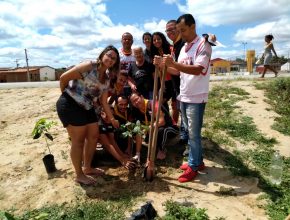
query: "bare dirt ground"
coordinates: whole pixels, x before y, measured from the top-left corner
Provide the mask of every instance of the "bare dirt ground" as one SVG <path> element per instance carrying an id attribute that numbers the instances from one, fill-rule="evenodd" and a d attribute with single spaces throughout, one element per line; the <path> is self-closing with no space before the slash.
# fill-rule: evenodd
<path id="1" fill-rule="evenodd" d="M 116 198 L 121 195 L 130 194 L 134 197 L 138 197 L 136 205 L 128 213 L 144 204 L 145 201 L 152 200 L 154 207 L 161 217 L 165 214 L 163 203 L 169 199 L 182 202 L 190 202 L 200 208 L 206 208 L 211 219 L 222 216 L 228 219 L 267 219 L 265 212 L 259 206 L 263 201 L 256 201 L 257 197 L 263 193 L 257 186 L 259 180 L 251 178 L 234 177 L 223 165 L 220 155 L 229 153 L 224 146 L 217 146 L 208 140 L 204 140 L 206 170 L 195 181 L 181 185 L 176 179 L 182 172 L 177 168 L 182 162 L 181 156 L 171 155 L 167 163 L 158 166 L 158 172 L 153 182 L 144 182 L 140 175 L 141 169 L 134 175 L 128 175 L 128 171 L 124 168 L 119 166 L 101 166 L 106 172 L 105 177 L 98 177 L 98 186 L 88 187 L 82 187 L 74 182 L 74 173 L 69 156 L 69 143 L 67 134 L 58 119 L 55 109 L 55 104 L 60 94 L 59 88 L 31 88 L 29 89 L 8 89 L 0 90 L 0 177 L 0 210 L 13 208 L 19 212 L 29 209 L 33 209 L 52 204 L 69 204 L 81 200 L 106 200 Z M 249 99 L 255 102 L 250 103 L 246 100 L 238 103 L 246 114 L 252 117 L 259 130 L 269 137 L 274 137 L 280 142 L 275 146 L 284 155 L 290 157 L 290 152 L 289 148 L 290 138 L 271 129 L 276 112 L 265 110 L 270 107 L 264 101 L 263 91 L 255 89 L 252 81 L 236 81 L 231 84 L 242 88 L 251 94 Z M 59 122 L 51 131 L 55 138 L 50 148 L 55 158 L 58 171 L 50 176 L 46 172 L 42 160 L 43 155 L 47 152 L 44 139 L 32 140 L 31 133 L 36 121 L 42 117 Z M 221 186 L 234 188 L 236 196 L 221 196 L 218 192 Z M 223 82 L 215 82 L 210 85 L 218 84 Z M 217 152 L 216 154 L 206 152 Z"/>

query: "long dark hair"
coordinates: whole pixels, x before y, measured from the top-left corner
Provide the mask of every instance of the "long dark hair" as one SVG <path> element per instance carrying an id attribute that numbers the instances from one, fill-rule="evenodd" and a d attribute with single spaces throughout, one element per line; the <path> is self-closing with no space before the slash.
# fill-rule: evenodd
<path id="1" fill-rule="evenodd" d="M 152 44 L 151 42 L 151 56 L 153 59 L 155 55 L 161 56 L 159 55 L 161 55 L 158 50 L 159 49 L 155 47 L 153 43 L 153 39 L 154 35 L 158 35 L 161 38 L 162 42 L 162 48 L 163 54 L 169 54 L 171 53 L 170 48 L 170 44 L 167 40 L 164 34 L 160 32 L 154 32 L 152 35 L 151 40 Z"/>
<path id="2" fill-rule="evenodd" d="M 97 66 L 98 68 L 101 64 L 101 61 L 103 57 L 108 51 L 112 50 L 117 54 L 117 58 L 115 64 L 111 67 L 109 68 L 109 72 L 114 73 L 118 73 L 120 69 L 120 58 L 118 50 L 112 45 L 108 45 L 100 54 L 98 58 L 97 59 Z"/>

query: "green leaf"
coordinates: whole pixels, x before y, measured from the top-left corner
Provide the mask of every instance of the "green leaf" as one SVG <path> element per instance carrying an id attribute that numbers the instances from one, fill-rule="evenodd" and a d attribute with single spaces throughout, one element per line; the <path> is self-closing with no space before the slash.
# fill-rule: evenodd
<path id="1" fill-rule="evenodd" d="M 35 133 L 33 137 L 33 139 L 38 139 L 41 135 L 41 133 Z"/>
<path id="2" fill-rule="evenodd" d="M 53 141 L 53 138 L 51 134 L 49 133 L 45 133 L 45 135 L 49 140 Z"/>
<path id="3" fill-rule="evenodd" d="M 136 126 L 135 128 L 134 126 L 133 132 L 134 134 L 138 134 L 142 132 L 141 131 L 140 127 Z"/>

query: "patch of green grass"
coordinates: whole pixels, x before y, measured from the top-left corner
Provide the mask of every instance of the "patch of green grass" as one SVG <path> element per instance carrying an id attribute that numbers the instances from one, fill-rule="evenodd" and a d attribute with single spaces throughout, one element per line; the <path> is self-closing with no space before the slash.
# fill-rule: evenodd
<path id="1" fill-rule="evenodd" d="M 166 214 L 163 219 L 166 220 L 188 219 L 193 220 L 209 220 L 209 216 L 206 213 L 206 209 L 200 209 L 198 208 L 185 206 L 173 201 L 166 201 L 165 206 Z"/>
<path id="2" fill-rule="evenodd" d="M 220 133 L 219 130 L 221 129 L 231 136 L 237 139 L 243 143 L 246 143 L 252 141 L 260 145 L 264 145 L 273 146 L 277 141 L 273 138 L 265 138 L 257 129 L 251 117 L 244 116 L 239 112 L 235 111 L 237 107 L 235 105 L 237 101 L 242 100 L 248 98 L 249 93 L 240 88 L 225 86 L 222 87 L 218 86 L 214 87 L 210 93 L 209 100 L 207 107 L 205 119 L 205 128 L 210 130 L 214 133 Z M 216 143 L 223 144 L 217 139 L 213 139 Z"/>
<path id="3" fill-rule="evenodd" d="M 81 204 L 78 204 L 74 206 L 56 205 L 30 211 L 28 211 L 21 216 L 13 217 L 13 213 L 6 212 L 6 214 L 12 216 L 11 220 L 15 219 L 24 220 L 40 219 L 43 220 L 79 220 L 84 219 L 88 220 L 103 219 L 117 219 L 115 220 L 125 219 L 125 212 L 128 208 L 128 207 L 132 206 L 132 202 L 127 200 L 123 200 L 116 202 L 107 201 L 89 202 L 85 202 Z"/>
<path id="4" fill-rule="evenodd" d="M 268 99 L 267 98 L 267 103 L 269 103 L 272 107 L 274 111 L 278 113 L 281 116 L 277 118 L 276 117 L 274 125 L 273 124 L 272 128 L 286 135 L 290 135 L 290 82 L 290 78 L 278 78 L 278 79 L 260 84 L 255 84 L 256 88 L 265 90 L 265 94 Z"/>
<path id="5" fill-rule="evenodd" d="M 224 158 L 225 164 L 234 175 L 246 176 L 250 176 L 259 178 L 259 186 L 266 194 L 269 202 L 265 207 L 267 213 L 271 219 L 284 219 L 290 212 L 290 191 L 289 187 L 290 183 L 290 158 L 284 158 L 284 170 L 281 185 L 277 186 L 273 185 L 268 181 L 269 167 L 274 150 L 273 147 L 278 141 L 274 138 L 267 138 L 259 131 L 250 117 L 244 116 L 242 112 L 238 111 L 235 105 L 237 101 L 247 98 L 248 94 L 240 89 L 234 88 L 227 86 L 213 88 L 210 94 L 205 117 L 205 131 L 203 131 L 203 135 L 220 145 L 227 146 L 227 140 L 234 139 L 246 145 L 251 145 L 255 144 L 256 148 L 250 148 L 241 152 L 233 149 L 231 153 L 227 153 Z M 289 106 L 290 92 L 288 89 L 288 84 L 284 82 L 268 82 L 261 84 L 256 84 L 256 88 L 263 89 L 268 88 L 268 83 L 270 83 L 272 90 L 278 93 L 277 86 L 280 90 L 288 92 L 288 96 L 276 94 L 280 101 L 276 101 L 272 95 L 267 102 L 271 103 L 274 109 L 278 102 L 279 102 L 284 110 L 279 112 L 287 112 Z M 286 132 L 290 125 L 289 118 L 289 114 L 287 113 L 288 119 L 282 116 L 278 120 L 283 120 L 287 122 L 287 125 L 279 121 L 279 128 Z M 224 132 L 228 135 L 224 139 Z"/>

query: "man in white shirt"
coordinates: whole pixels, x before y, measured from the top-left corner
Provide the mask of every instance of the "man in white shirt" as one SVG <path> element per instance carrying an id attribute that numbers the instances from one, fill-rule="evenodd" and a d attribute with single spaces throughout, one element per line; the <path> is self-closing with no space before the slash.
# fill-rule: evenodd
<path id="1" fill-rule="evenodd" d="M 193 180 L 197 175 L 199 170 L 206 168 L 203 162 L 201 138 L 201 130 L 203 122 L 203 118 L 206 102 L 208 101 L 210 66 L 210 62 L 212 50 L 211 46 L 206 39 L 197 35 L 195 20 L 191 14 L 184 14 L 177 19 L 176 27 L 185 43 L 181 50 L 177 63 L 171 55 L 165 55 L 163 58 L 163 64 L 169 68 L 166 70 L 172 74 L 180 75 L 180 93 L 177 98 L 180 102 L 180 107 L 185 128 L 188 129 L 189 137 L 189 152 L 188 163 L 184 164 L 180 167 L 185 172 L 177 179 L 181 182 L 187 182 Z"/>
<path id="2" fill-rule="evenodd" d="M 121 42 L 122 44 L 122 48 L 119 49 L 120 61 L 121 66 L 121 70 L 126 70 L 128 73 L 129 68 L 131 64 L 131 63 L 135 63 L 136 60 L 134 56 L 133 55 L 132 51 L 133 37 L 131 33 L 127 32 L 125 32 L 122 36 Z"/>

